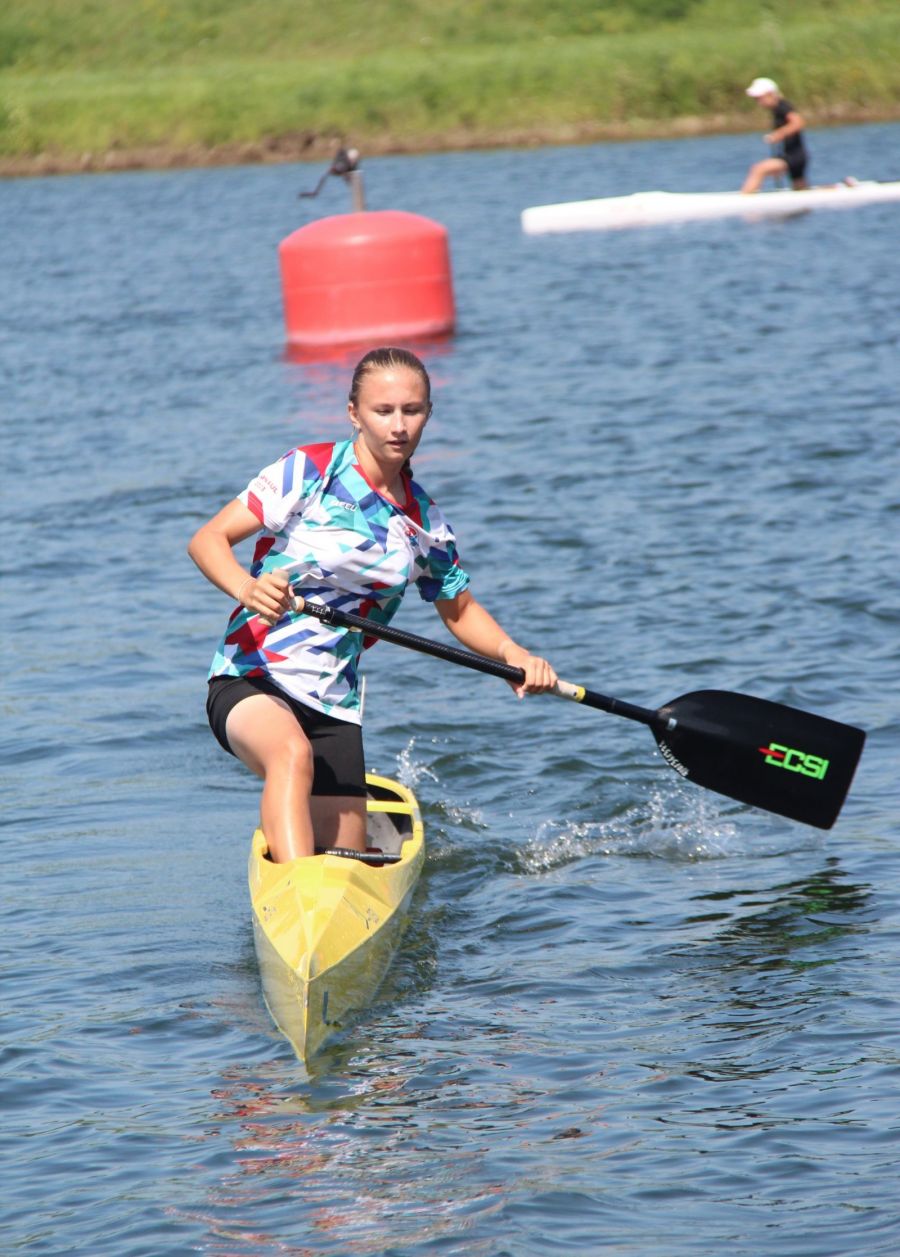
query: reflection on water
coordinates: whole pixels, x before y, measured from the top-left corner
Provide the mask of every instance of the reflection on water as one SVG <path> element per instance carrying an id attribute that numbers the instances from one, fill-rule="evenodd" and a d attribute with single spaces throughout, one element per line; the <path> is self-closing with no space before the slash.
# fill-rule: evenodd
<path id="1" fill-rule="evenodd" d="M 700 1033 L 678 1068 L 683 1075 L 713 1083 L 747 1080 L 765 1091 L 774 1086 L 799 1120 L 809 1103 L 810 1076 L 847 1074 L 859 1064 L 861 1047 L 857 1033 L 846 1027 L 858 959 L 865 954 L 866 936 L 877 923 L 873 916 L 871 886 L 850 880 L 838 857 L 830 857 L 817 873 L 770 887 L 716 889 L 693 896 L 691 901 L 718 905 L 716 910 L 688 916 L 685 923 L 697 928 L 714 926 L 712 935 L 669 952 L 677 982 L 667 999 L 677 1000 L 686 1024 L 692 1023 Z M 707 1097 L 702 1110 L 705 1121 L 729 1130 L 739 1125 L 779 1126 L 782 1111 L 769 1116 L 744 1106 L 735 1117 L 733 1093 L 725 1092 L 721 1111 L 714 1097 Z M 818 1038 L 815 1067 L 807 1065 L 808 1045 Z"/>
<path id="2" fill-rule="evenodd" d="M 285 363 L 303 366 L 307 379 L 326 378 L 326 371 L 337 372 L 342 383 L 346 382 L 356 363 L 373 345 L 372 339 L 356 344 L 311 347 L 288 343 L 283 347 L 282 358 Z M 401 343 L 429 364 L 439 360 L 452 351 L 454 338 L 452 334 L 429 337 L 403 338 Z"/>
<path id="3" fill-rule="evenodd" d="M 291 1210 L 291 1200 L 311 1196 L 317 1203 L 305 1211 L 303 1233 L 309 1245 L 292 1246 L 290 1252 L 383 1253 L 386 1229 L 401 1231 L 407 1244 L 430 1243 L 455 1230 L 462 1215 L 499 1206 L 502 1189 L 498 1184 L 472 1192 L 469 1188 L 470 1169 L 481 1160 L 478 1149 L 454 1148 L 452 1174 L 443 1180 L 438 1193 L 417 1187 L 407 1152 L 422 1136 L 418 1108 L 437 1099 L 434 1093 L 423 1094 L 400 1065 L 400 1059 L 353 1069 L 341 1088 L 330 1082 L 287 1090 L 273 1082 L 247 1076 L 243 1070 L 231 1071 L 212 1095 L 217 1107 L 206 1137 L 216 1145 L 224 1132 L 235 1150 L 227 1173 L 215 1187 L 202 1212 L 183 1215 L 207 1227 L 209 1252 L 284 1252 L 276 1233 L 259 1228 L 259 1217 Z M 488 1253 L 489 1244 L 476 1242 L 469 1251 Z"/>
<path id="4" fill-rule="evenodd" d="M 329 1050 L 319 1072 L 289 1085 L 283 1071 L 229 1070 L 215 1090 L 209 1140 L 226 1135 L 235 1151 L 201 1215 L 213 1252 L 281 1252 L 276 1236 L 258 1230 L 257 1217 L 290 1209 L 290 1200 L 311 1197 L 318 1202 L 306 1215 L 307 1252 L 382 1253 L 385 1227 L 407 1247 L 438 1245 L 467 1226 L 488 1227 L 526 1192 L 517 1167 L 526 1158 L 528 1196 L 574 1190 L 590 1181 L 594 1196 L 618 1189 L 644 1197 L 647 1171 L 672 1175 L 669 1159 L 642 1136 L 622 1138 L 626 1111 L 678 1133 L 684 1150 L 713 1135 L 747 1138 L 778 1131 L 786 1164 L 798 1154 L 808 1131 L 849 1128 L 859 1123 L 840 1087 L 861 1068 L 861 1045 L 834 1016 L 853 996 L 850 966 L 874 925 L 872 887 L 850 878 L 839 857 L 826 857 L 819 868 L 796 879 L 703 889 L 683 896 L 683 911 L 671 928 L 687 940 L 673 946 L 648 929 L 640 950 L 633 943 L 624 971 L 611 966 L 602 989 L 614 1016 L 635 970 L 643 974 L 644 1014 L 629 1030 L 604 1031 L 601 1007 L 592 1051 L 583 1037 L 552 1063 L 540 1046 L 542 1021 L 560 1005 L 548 989 L 543 1012 L 522 999 L 529 963 L 538 964 L 541 928 L 507 980 L 492 983 L 494 1009 L 469 1022 L 462 1056 L 450 991 L 426 984 L 398 989 L 357 1028 L 356 1037 Z M 565 1003 L 596 1000 L 596 976 L 571 972 Z M 550 1162 L 539 1172 L 533 1160 L 539 1150 L 560 1144 L 580 1149 L 580 1163 Z M 497 1252 L 496 1241 L 474 1235 L 465 1252 Z M 535 926 L 548 929 L 552 899 L 536 904 Z M 428 943 L 419 927 L 400 969 Z M 512 876 L 523 893 L 542 872 Z M 411 1000 L 424 1015 L 391 1005 L 394 997 Z M 438 1158 L 440 1179 L 416 1171 Z M 804 1059 L 817 1035 L 816 1061 Z M 429 964 L 439 965 L 434 936 Z M 678 1198 L 675 1181 L 662 1197 Z M 635 1063 L 626 1065 L 629 1041 Z"/>
<path id="5" fill-rule="evenodd" d="M 714 891 L 696 896 L 698 901 L 731 904 L 729 912 L 701 914 L 691 920 L 728 920 L 729 924 L 719 934 L 719 942 L 732 953 L 728 966 L 758 965 L 773 969 L 783 965 L 802 968 L 834 962 L 835 957 L 825 956 L 809 959 L 792 955 L 799 948 L 813 948 L 868 929 L 868 918 L 862 914 L 869 904 L 871 888 L 862 884 L 848 882 L 839 857 L 829 857 L 823 869 L 814 876 L 799 881 L 776 885 L 770 892 L 735 890 Z"/>

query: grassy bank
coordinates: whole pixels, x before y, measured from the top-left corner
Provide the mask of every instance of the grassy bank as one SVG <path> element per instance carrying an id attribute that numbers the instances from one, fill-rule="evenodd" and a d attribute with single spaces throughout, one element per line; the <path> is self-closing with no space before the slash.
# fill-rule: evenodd
<path id="1" fill-rule="evenodd" d="M 893 0 L 800 0 L 779 4 L 740 0 L 519 0 L 340 0 L 329 6 L 314 0 L 33 0 L 17 0 L 0 15 L 0 169 L 95 167 L 201 160 L 211 152 L 246 158 L 318 156 L 344 135 L 368 152 L 699 130 L 761 127 L 760 115 L 741 90 L 758 73 L 774 76 L 814 122 L 900 116 L 900 7 Z"/>

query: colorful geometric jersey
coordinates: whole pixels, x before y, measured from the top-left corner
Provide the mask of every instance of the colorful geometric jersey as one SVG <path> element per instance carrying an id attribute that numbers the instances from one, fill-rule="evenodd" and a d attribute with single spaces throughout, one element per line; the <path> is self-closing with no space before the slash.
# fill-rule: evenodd
<path id="1" fill-rule="evenodd" d="M 263 525 L 250 571 L 255 578 L 273 569 L 287 572 L 295 594 L 386 624 L 392 619 L 411 580 L 424 600 L 452 599 L 469 585 L 469 577 L 460 566 L 453 531 L 437 506 L 413 479 L 404 475 L 407 500 L 402 507 L 373 488 L 357 462 L 352 440 L 299 447 L 260 472 L 239 497 Z M 272 626 L 239 605 L 232 614 L 211 666 L 209 676 L 267 676 L 294 698 L 323 713 L 357 724 L 361 722 L 358 683 L 359 656 L 372 641 L 361 634 L 290 612 Z"/>

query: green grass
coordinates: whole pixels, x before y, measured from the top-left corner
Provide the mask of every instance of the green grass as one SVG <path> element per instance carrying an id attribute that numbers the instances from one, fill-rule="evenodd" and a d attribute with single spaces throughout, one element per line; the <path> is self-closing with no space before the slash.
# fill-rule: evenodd
<path id="1" fill-rule="evenodd" d="M 568 126 L 633 128 L 637 134 L 683 118 L 714 118 L 729 126 L 760 117 L 741 89 L 758 73 L 772 75 L 811 118 L 900 115 L 900 8 L 894 0 L 785 0 L 778 4 L 738 0 L 344 0 L 324 5 L 320 0 L 13 0 L 0 14 L 0 156 L 64 155 L 148 146 L 209 147 L 284 137 L 347 136 L 364 149 L 468 137 L 488 143 L 494 135 L 551 133 Z"/>

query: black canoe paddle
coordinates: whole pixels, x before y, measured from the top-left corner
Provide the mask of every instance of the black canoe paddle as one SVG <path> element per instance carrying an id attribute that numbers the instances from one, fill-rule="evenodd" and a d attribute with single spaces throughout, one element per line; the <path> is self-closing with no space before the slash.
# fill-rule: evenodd
<path id="1" fill-rule="evenodd" d="M 830 829 L 839 815 L 864 746 L 865 733 L 860 729 L 774 702 L 735 692 L 703 690 L 683 695 L 655 711 L 597 693 L 577 684 L 559 680 L 552 694 L 649 726 L 665 761 L 682 777 L 741 802 L 823 829 Z M 298 597 L 294 609 L 335 627 L 348 628 L 518 684 L 525 678 L 522 670 L 471 652 Z"/>

